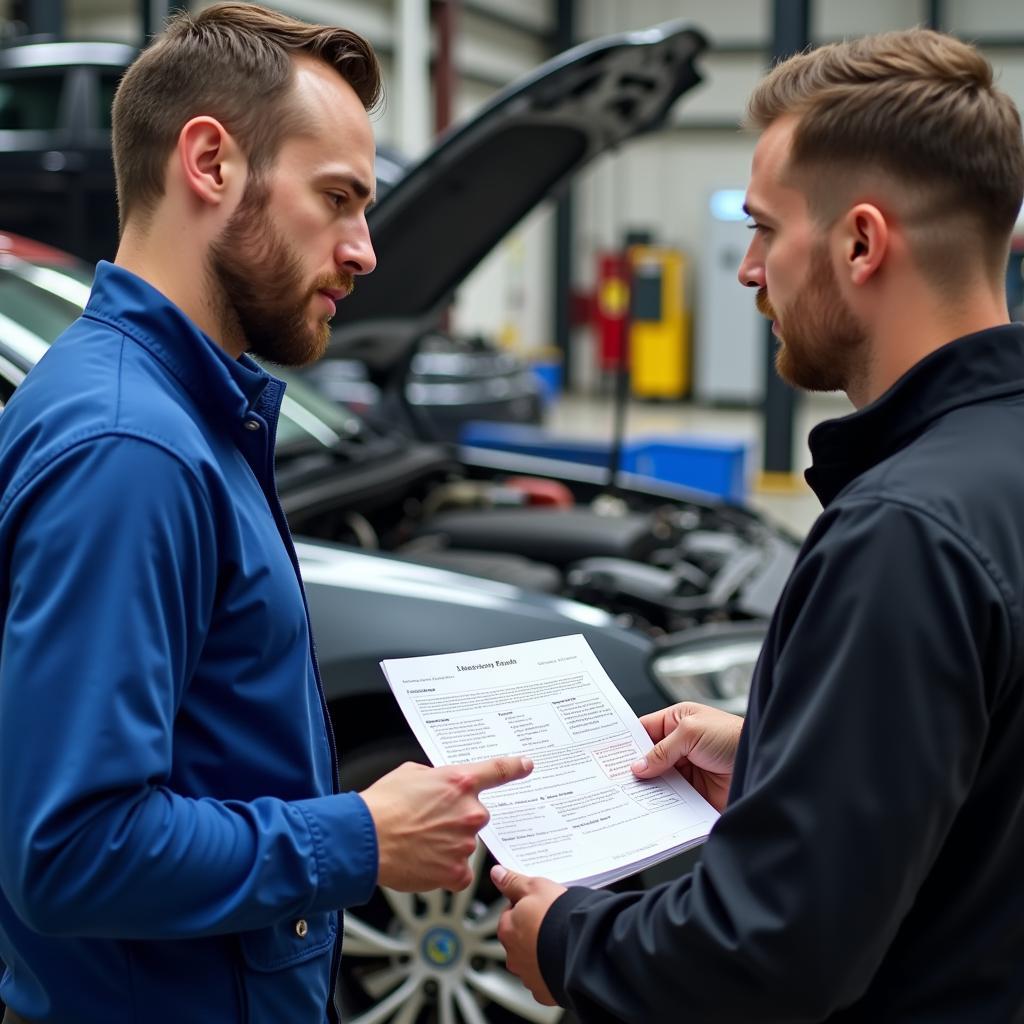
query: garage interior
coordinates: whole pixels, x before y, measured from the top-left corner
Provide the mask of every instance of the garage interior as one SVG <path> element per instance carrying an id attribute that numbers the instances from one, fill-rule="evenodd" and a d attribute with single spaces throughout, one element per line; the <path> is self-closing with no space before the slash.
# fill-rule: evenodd
<path id="1" fill-rule="evenodd" d="M 435 137 L 464 123 L 513 81 L 553 55 L 590 39 L 682 18 L 706 34 L 710 44 L 698 63 L 704 81 L 676 104 L 660 128 L 597 160 L 508 234 L 458 289 L 446 319 L 452 333 L 477 338 L 537 369 L 545 389 L 544 429 L 556 438 L 609 443 L 618 422 L 628 445 L 633 438 L 725 442 L 743 446 L 743 499 L 801 535 L 815 519 L 817 504 L 800 477 L 807 462 L 806 436 L 813 423 L 850 411 L 843 395 L 797 396 L 767 370 L 771 336 L 734 278 L 745 240 L 741 200 L 754 139 L 737 129 L 748 90 L 773 57 L 844 36 L 924 24 L 976 41 L 996 67 L 1002 84 L 1019 102 L 1024 98 L 1024 41 L 1014 0 L 874 0 L 853 6 L 834 0 L 637 1 L 628 5 L 604 0 L 281 0 L 274 6 L 297 17 L 345 24 L 366 35 L 381 56 L 388 97 L 374 125 L 382 154 L 397 153 L 407 164 L 426 151 Z M 138 46 L 182 0 L 0 0 L 0 39 L 13 44 L 26 37 L 116 41 Z M 1020 255 L 1007 271 L 1011 305 L 1020 290 Z M 631 381 L 623 385 L 621 360 L 628 349 Z M 615 391 L 626 393 L 628 409 L 615 413 Z M 637 304 L 654 301 L 654 319 Z M 662 283 L 658 295 L 651 291 L 653 272 Z"/>
<path id="2" fill-rule="evenodd" d="M 638 715 L 678 700 L 701 701 L 742 715 L 768 618 L 794 559 L 821 508 L 801 475 L 810 463 L 807 439 L 815 425 L 853 411 L 843 394 L 797 394 L 772 369 L 775 339 L 736 274 L 750 236 L 743 201 L 756 137 L 740 129 L 747 94 L 774 60 L 810 46 L 859 35 L 926 24 L 976 43 L 997 70 L 999 84 L 1024 109 L 1024 31 L 1020 0 L 479 0 L 259 0 L 299 19 L 344 25 L 366 36 L 380 56 L 387 99 L 374 113 L 379 198 L 411 181 L 440 152 L 441 182 L 396 210 L 379 202 L 370 228 L 393 255 L 339 307 L 333 330 L 343 349 L 288 381 L 287 432 L 278 431 L 276 481 L 300 563 L 345 787 L 360 790 L 406 759 L 422 758 L 380 677 L 381 659 L 482 647 L 583 632 Z M 50 342 L 82 311 L 96 259 L 113 257 L 116 238 L 109 150 L 109 103 L 122 68 L 175 10 L 201 11 L 211 0 L 0 0 L 0 411 Z M 598 75 L 530 94 L 530 78 L 576 47 L 642 45 L 646 29 L 668 23 L 687 59 L 699 38 L 696 83 L 677 83 L 675 103 L 643 122 L 643 93 L 665 84 L 642 66 L 616 70 L 620 119 L 594 128 L 577 167 L 572 137 L 508 155 L 479 123 L 507 101 L 525 128 L 562 123 L 552 110 L 569 95 L 569 118 L 606 84 Z M 496 915 L 482 846 L 475 858 L 474 903 L 421 893 L 399 906 L 377 891 L 363 918 L 352 915 L 340 1001 L 356 1024 L 393 1019 L 381 1010 L 417 964 L 415 953 L 391 958 L 404 921 L 429 919 L 453 930 Z M 507 974 L 491 933 L 480 957 L 461 966 L 450 992 L 438 963 L 426 964 L 420 1001 L 393 1020 L 421 1021 L 455 991 L 486 1024 L 565 1019 L 541 1012 Z M 112 46 L 91 78 L 84 57 L 31 68 L 21 56 L 65 40 Z M 515 188 L 501 186 L 501 169 L 514 168 L 523 216 L 491 239 L 476 221 Z M 413 226 L 474 243 L 447 280 L 440 272 L 442 246 L 412 249 Z M 1011 319 L 1024 320 L 1024 214 L 1005 274 Z M 539 203 L 520 179 L 542 156 L 565 157 L 566 174 L 551 173 Z M 431 204 L 459 191 L 473 198 L 472 212 L 431 213 Z M 91 198 L 67 182 L 96 156 Z M 580 476 L 562 478 L 535 455 L 574 464 Z M 403 301 L 402 324 L 373 327 Z M 23 305 L 20 288 L 29 285 L 45 293 Z M 672 862 L 644 885 L 684 870 Z"/>

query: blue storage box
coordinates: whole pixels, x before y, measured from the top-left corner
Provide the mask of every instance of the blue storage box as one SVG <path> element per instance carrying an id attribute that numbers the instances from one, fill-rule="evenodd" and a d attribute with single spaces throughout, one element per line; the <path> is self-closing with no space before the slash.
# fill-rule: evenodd
<path id="1" fill-rule="evenodd" d="M 497 421 L 469 421 L 460 428 L 459 441 L 466 445 L 516 452 L 521 454 L 560 459 L 592 465 L 607 465 L 609 450 L 608 442 L 596 440 L 573 439 L 552 435 L 542 427 L 525 424 L 514 424 Z"/>
<path id="2" fill-rule="evenodd" d="M 624 445 L 623 465 L 625 469 L 640 474 L 702 490 L 735 501 L 743 501 L 746 495 L 748 442 L 729 439 L 715 439 L 691 436 L 682 438 L 656 438 L 638 439 Z"/>
<path id="3" fill-rule="evenodd" d="M 622 453 L 622 470 L 696 489 L 734 501 L 742 501 L 746 494 L 747 460 L 750 444 L 743 440 L 668 436 L 651 436 L 625 442 Z M 459 440 L 466 445 L 496 449 L 598 466 L 607 466 L 610 454 L 610 442 L 572 439 L 552 434 L 538 426 L 481 421 L 471 421 L 463 425 Z"/>

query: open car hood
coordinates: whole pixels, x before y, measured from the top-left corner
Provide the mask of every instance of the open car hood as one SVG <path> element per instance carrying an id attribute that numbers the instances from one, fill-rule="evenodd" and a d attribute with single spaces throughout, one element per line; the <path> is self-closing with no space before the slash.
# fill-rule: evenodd
<path id="1" fill-rule="evenodd" d="M 602 38 L 566 51 L 506 88 L 466 123 L 446 134 L 372 209 L 367 216 L 379 263 L 374 273 L 359 280 L 356 291 L 339 306 L 328 354 L 362 360 L 372 374 L 386 373 L 410 356 L 411 347 L 450 301 L 459 284 L 520 220 L 598 155 L 637 134 L 658 127 L 677 98 L 701 80 L 693 61 L 707 46 L 704 36 L 684 22 L 671 22 L 652 29 Z"/>

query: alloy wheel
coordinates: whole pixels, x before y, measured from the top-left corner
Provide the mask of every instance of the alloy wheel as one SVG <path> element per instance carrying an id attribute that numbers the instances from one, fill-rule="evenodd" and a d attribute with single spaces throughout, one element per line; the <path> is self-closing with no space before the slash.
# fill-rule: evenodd
<path id="1" fill-rule="evenodd" d="M 413 895 L 378 887 L 376 914 L 372 905 L 345 913 L 343 957 L 349 988 L 359 987 L 366 1007 L 349 1011 L 348 1024 L 512 1024 L 516 1022 L 552 1024 L 563 1019 L 563 1009 L 541 1006 L 505 965 L 505 952 L 497 938 L 498 919 L 507 902 L 492 887 L 486 871 L 490 861 L 479 841 L 472 861 L 473 881 L 468 889 L 455 894 L 440 890 Z"/>

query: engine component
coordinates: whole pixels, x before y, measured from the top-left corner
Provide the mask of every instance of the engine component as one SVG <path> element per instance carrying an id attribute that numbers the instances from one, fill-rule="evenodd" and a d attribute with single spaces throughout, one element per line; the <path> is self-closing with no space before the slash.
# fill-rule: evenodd
<path id="1" fill-rule="evenodd" d="M 422 538 L 399 549 L 398 553 L 407 560 L 444 569 L 468 574 L 546 593 L 560 593 L 563 586 L 562 574 L 555 567 L 514 555 L 470 550 L 454 550 L 443 548 L 434 543 L 438 538 Z"/>
<path id="2" fill-rule="evenodd" d="M 523 508 L 519 509 L 494 509 L 483 513 L 463 511 L 440 514 L 424 524 L 416 536 L 436 535 L 444 538 L 446 546 L 455 549 L 508 552 L 563 567 L 585 558 L 601 556 L 643 561 L 659 546 L 675 544 L 679 538 L 663 519 L 637 513 L 616 517 L 599 516 L 586 509 Z"/>
<path id="3" fill-rule="evenodd" d="M 526 494 L 528 505 L 548 505 L 563 508 L 571 508 L 575 503 L 572 492 L 565 484 L 558 481 L 535 477 L 514 476 L 506 479 L 505 484 L 508 488 Z"/>
<path id="4" fill-rule="evenodd" d="M 693 611 L 708 603 L 707 594 L 713 582 L 700 569 L 682 561 L 670 569 L 613 558 L 589 558 L 574 564 L 567 573 L 567 581 L 574 595 L 582 599 L 610 601 L 636 601 L 652 607 Z"/>

